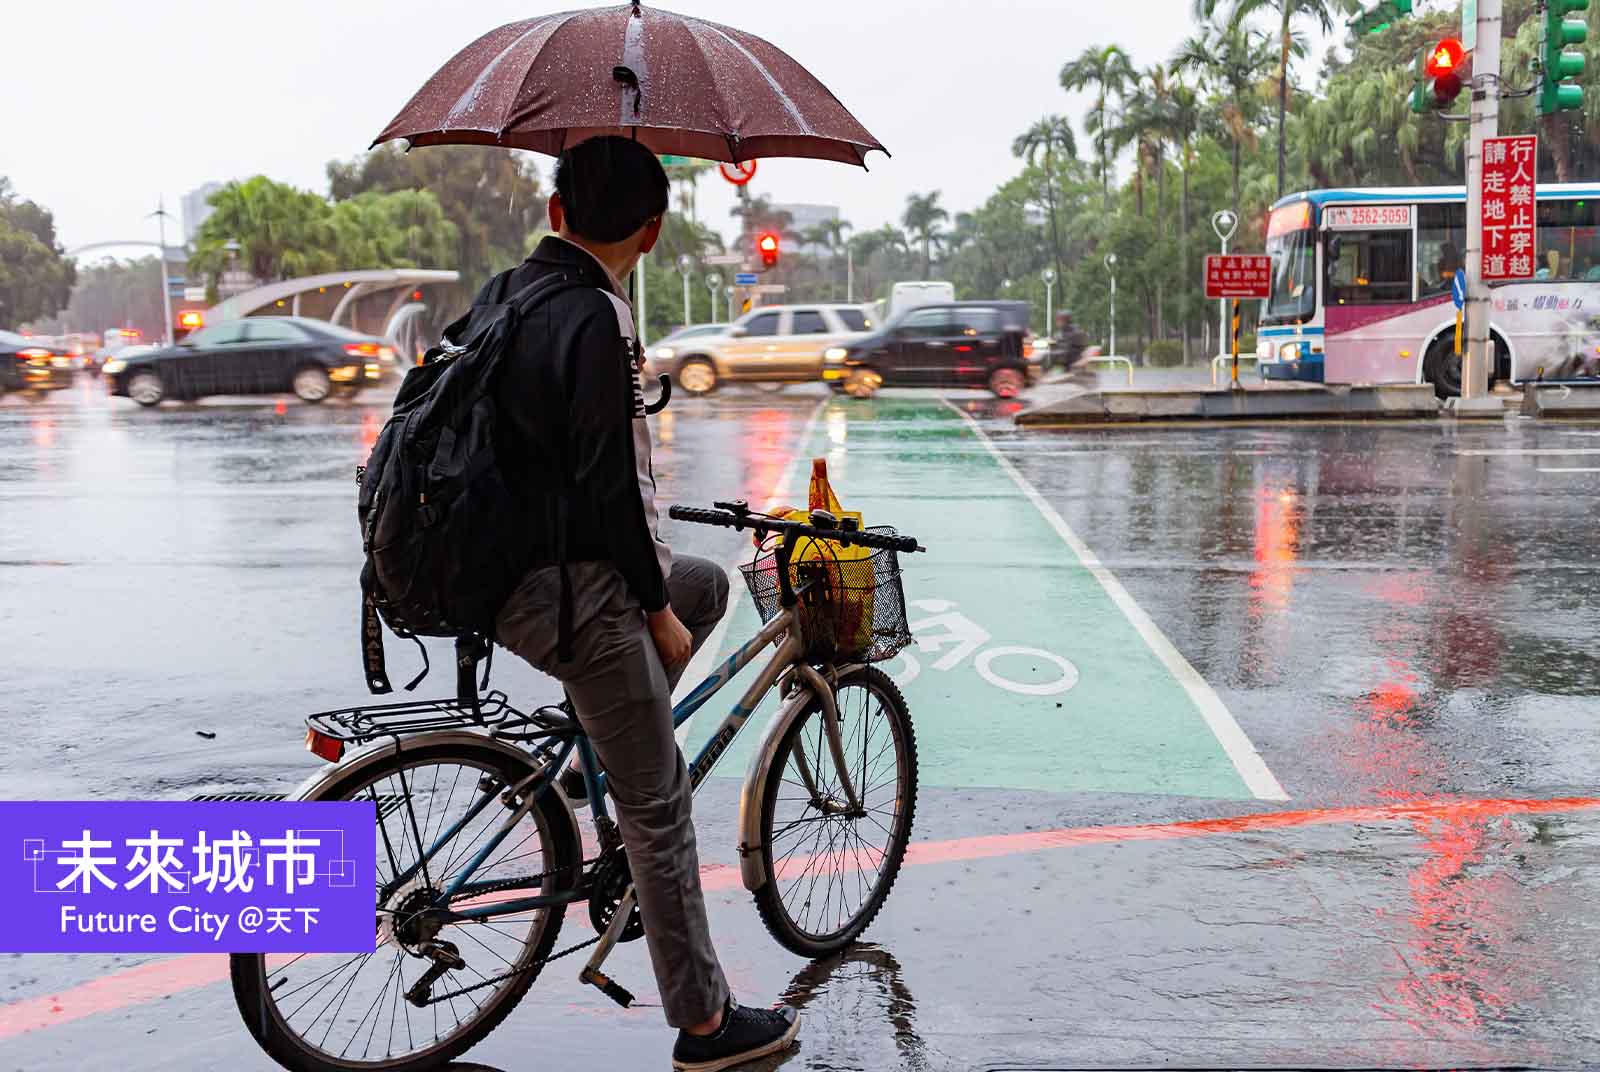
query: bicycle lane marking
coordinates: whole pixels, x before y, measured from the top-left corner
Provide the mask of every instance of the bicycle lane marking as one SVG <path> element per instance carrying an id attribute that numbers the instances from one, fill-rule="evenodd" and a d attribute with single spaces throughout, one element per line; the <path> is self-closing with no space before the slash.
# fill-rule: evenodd
<path id="1" fill-rule="evenodd" d="M 1245 778 L 1196 699 L 1210 692 L 1176 652 L 1143 613 L 1116 602 L 1103 565 L 1061 555 L 1063 537 L 1039 502 L 1030 498 L 978 430 L 944 402 L 881 400 L 829 402 L 809 453 L 826 454 L 834 484 L 847 508 L 863 510 L 868 524 L 891 522 L 922 540 L 931 552 L 903 558 L 910 616 L 918 642 L 885 668 L 903 684 L 917 726 L 922 777 L 926 785 L 1280 799 L 1283 793 L 1262 763 Z M 769 699 L 729 750 L 718 774 L 739 777 L 775 704 Z M 730 684 L 729 702 L 713 701 L 708 719 L 691 727 L 685 749 L 692 756 L 749 677 Z M 736 638 L 755 632 L 758 617 L 742 590 L 729 627 Z"/>
<path id="2" fill-rule="evenodd" d="M 912 868 L 1015 856 L 1085 846 L 1142 841 L 1164 841 L 1247 834 L 1304 827 L 1405 822 L 1422 829 L 1426 824 L 1481 820 L 1517 815 L 1549 815 L 1600 810 L 1600 796 L 1549 799 L 1493 798 L 1264 812 L 1210 819 L 1128 825 L 1067 828 L 910 843 L 904 865 Z M 230 967 L 227 956 L 192 955 L 153 961 L 49 993 L 0 1004 L 0 1039 L 16 1037 L 164 1000 L 227 981 Z M 716 864 L 701 867 L 702 886 L 709 893 L 743 889 L 738 865 Z"/>
<path id="3" fill-rule="evenodd" d="M 1216 692 L 1183 656 L 1086 543 L 1073 531 L 1062 516 L 998 449 L 970 415 L 946 399 L 946 403 L 966 422 L 983 446 L 1089 571 L 1157 658 L 1161 660 L 1188 695 L 1249 790 L 1260 800 L 1285 800 L 1289 797 Z"/>

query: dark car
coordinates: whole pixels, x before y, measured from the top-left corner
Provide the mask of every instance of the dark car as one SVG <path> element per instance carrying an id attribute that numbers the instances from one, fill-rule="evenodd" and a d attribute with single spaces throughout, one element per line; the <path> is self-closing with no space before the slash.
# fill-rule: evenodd
<path id="1" fill-rule="evenodd" d="M 73 359 L 66 348 L 32 339 L 10 332 L 0 331 L 0 395 L 10 391 L 39 391 L 61 389 L 72 385 L 74 372 Z"/>
<path id="2" fill-rule="evenodd" d="M 103 371 L 110 394 L 130 397 L 142 405 L 153 406 L 165 399 L 191 399 L 220 395 L 255 395 L 291 392 L 307 403 L 321 402 L 336 390 L 351 394 L 364 385 L 377 382 L 396 359 L 387 341 L 314 319 L 295 317 L 260 317 L 215 324 L 195 332 L 175 346 L 105 363 Z"/>
<path id="3" fill-rule="evenodd" d="M 1033 356 L 1029 304 L 1018 301 L 966 301 L 915 306 L 889 322 L 882 330 L 827 350 L 823 377 L 837 388 L 858 397 L 868 397 L 881 386 L 985 387 L 1004 399 L 1014 397 L 1041 375 Z"/>

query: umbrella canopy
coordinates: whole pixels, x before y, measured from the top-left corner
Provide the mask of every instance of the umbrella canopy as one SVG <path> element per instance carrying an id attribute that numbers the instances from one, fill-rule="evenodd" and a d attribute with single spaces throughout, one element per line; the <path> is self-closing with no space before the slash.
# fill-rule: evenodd
<path id="1" fill-rule="evenodd" d="M 734 162 L 764 157 L 804 157 L 863 164 L 868 150 L 886 151 L 821 82 L 787 54 L 761 38 L 724 26 L 635 3 L 543 16 L 499 27 L 467 46 L 434 74 L 372 144 L 403 138 L 413 145 L 463 144 L 496 145 L 557 155 L 567 146 L 598 135 L 631 136 L 656 153 Z"/>

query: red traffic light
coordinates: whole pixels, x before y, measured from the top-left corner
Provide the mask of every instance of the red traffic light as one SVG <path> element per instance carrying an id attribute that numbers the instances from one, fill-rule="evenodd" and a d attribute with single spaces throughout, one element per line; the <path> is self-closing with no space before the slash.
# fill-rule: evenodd
<path id="1" fill-rule="evenodd" d="M 765 267 L 772 267 L 778 262 L 780 248 L 780 240 L 778 234 L 767 232 L 758 236 L 756 242 L 757 250 Z"/>
<path id="2" fill-rule="evenodd" d="M 1456 73 L 1465 58 L 1465 50 L 1460 40 L 1454 37 L 1445 37 L 1428 54 L 1425 64 L 1425 74 L 1432 78 L 1439 78 Z"/>

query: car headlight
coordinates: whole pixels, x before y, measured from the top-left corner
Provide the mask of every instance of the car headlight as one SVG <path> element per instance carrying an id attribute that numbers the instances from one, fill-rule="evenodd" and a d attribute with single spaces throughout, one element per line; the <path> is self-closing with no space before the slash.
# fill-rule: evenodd
<path id="1" fill-rule="evenodd" d="M 126 362 L 119 359 L 110 359 L 104 365 L 102 371 L 107 374 L 116 374 L 122 372 L 126 367 Z"/>
<path id="2" fill-rule="evenodd" d="M 842 363 L 848 357 L 849 351 L 843 347 L 831 347 L 826 350 L 823 356 L 825 361 L 829 363 Z"/>
<path id="3" fill-rule="evenodd" d="M 676 356 L 676 349 L 666 346 L 662 346 L 654 349 L 648 356 L 655 360 L 670 360 Z"/>
<path id="4" fill-rule="evenodd" d="M 1300 355 L 1300 344 L 1297 342 L 1283 344 L 1279 348 L 1279 359 L 1283 361 L 1295 361 L 1299 359 Z"/>

